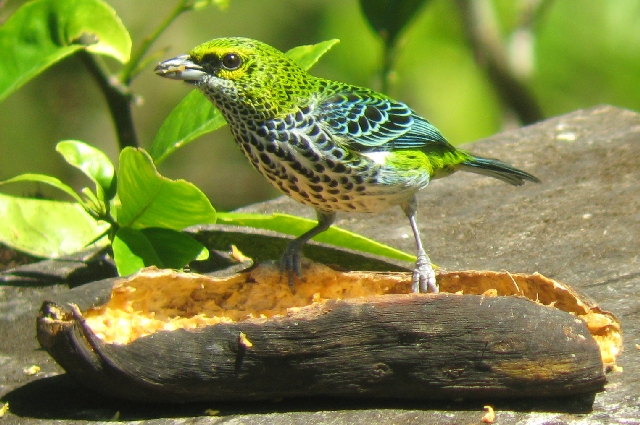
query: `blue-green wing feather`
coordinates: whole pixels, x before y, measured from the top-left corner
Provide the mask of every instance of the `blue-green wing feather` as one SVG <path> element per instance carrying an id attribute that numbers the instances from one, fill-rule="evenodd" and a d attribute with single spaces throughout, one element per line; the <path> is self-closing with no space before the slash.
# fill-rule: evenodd
<path id="1" fill-rule="evenodd" d="M 320 115 L 325 123 L 331 128 L 332 133 L 347 142 L 350 149 L 361 152 L 366 152 L 399 149 L 431 150 L 436 149 L 453 149 L 437 129 L 426 120 L 418 115 L 405 104 L 382 96 L 368 90 L 352 91 L 335 94 L 324 101 L 320 106 Z"/>

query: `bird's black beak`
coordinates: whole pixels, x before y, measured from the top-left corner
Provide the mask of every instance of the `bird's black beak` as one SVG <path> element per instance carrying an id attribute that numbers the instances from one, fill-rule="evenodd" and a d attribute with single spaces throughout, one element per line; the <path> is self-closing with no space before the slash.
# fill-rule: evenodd
<path id="1" fill-rule="evenodd" d="M 187 82 L 193 82 L 200 81 L 201 77 L 205 74 L 202 67 L 194 63 L 191 59 L 190 55 L 183 55 L 161 62 L 155 69 L 156 74 L 168 78 L 178 80 L 183 80 Z"/>

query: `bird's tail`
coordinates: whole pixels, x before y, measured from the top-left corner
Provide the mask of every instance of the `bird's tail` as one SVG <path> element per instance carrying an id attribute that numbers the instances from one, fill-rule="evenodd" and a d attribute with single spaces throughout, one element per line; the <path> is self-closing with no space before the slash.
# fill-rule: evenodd
<path id="1" fill-rule="evenodd" d="M 503 181 L 510 184 L 518 186 L 523 185 L 526 180 L 538 183 L 541 181 L 538 178 L 528 173 L 518 169 L 504 162 L 497 160 L 473 156 L 458 165 L 461 170 L 489 176 Z"/>

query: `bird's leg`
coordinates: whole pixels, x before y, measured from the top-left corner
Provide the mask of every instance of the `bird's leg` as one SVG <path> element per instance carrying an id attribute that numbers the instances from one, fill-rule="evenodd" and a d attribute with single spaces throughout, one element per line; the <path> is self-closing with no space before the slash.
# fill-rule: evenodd
<path id="1" fill-rule="evenodd" d="M 416 221 L 417 205 L 417 200 L 414 196 L 410 201 L 402 205 L 402 208 L 410 222 L 414 236 L 417 248 L 417 254 L 416 267 L 413 273 L 412 289 L 414 293 L 423 292 L 429 292 L 438 293 L 439 291 L 434 271 L 430 260 L 423 247 Z"/>
<path id="2" fill-rule="evenodd" d="M 289 242 L 280 260 L 280 270 L 282 274 L 286 274 L 288 278 L 288 282 L 292 292 L 295 284 L 295 276 L 301 277 L 301 268 L 302 246 L 315 236 L 327 230 L 335 222 L 336 213 L 316 210 L 318 222 L 316 226 L 292 241 Z"/>

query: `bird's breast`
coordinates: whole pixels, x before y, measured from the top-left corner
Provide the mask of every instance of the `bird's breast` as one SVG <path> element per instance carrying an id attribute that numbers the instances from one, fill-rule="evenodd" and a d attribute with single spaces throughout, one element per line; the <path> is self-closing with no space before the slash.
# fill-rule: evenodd
<path id="1" fill-rule="evenodd" d="M 410 199 L 419 188 L 391 178 L 389 171 L 376 159 L 350 151 L 334 141 L 330 133 L 312 118 L 290 116 L 280 120 L 272 120 L 262 123 L 243 123 L 231 126 L 235 139 L 245 155 L 256 169 L 268 179 L 275 187 L 295 200 L 318 209 L 328 211 L 379 212 Z"/>

